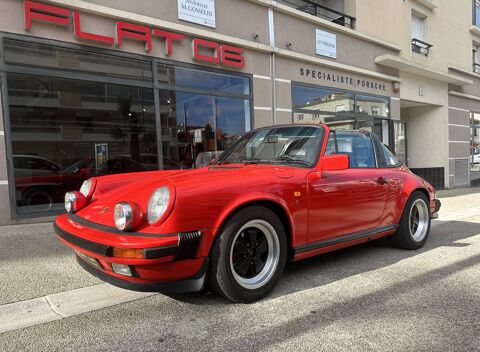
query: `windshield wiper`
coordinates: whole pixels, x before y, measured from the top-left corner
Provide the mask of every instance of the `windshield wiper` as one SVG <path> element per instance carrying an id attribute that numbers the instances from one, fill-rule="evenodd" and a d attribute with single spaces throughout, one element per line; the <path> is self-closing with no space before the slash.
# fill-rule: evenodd
<path id="1" fill-rule="evenodd" d="M 273 160 L 273 162 L 291 164 L 297 164 L 304 165 L 310 167 L 312 166 L 312 163 L 309 162 L 304 160 L 296 159 L 290 156 L 286 155 L 282 155 Z"/>

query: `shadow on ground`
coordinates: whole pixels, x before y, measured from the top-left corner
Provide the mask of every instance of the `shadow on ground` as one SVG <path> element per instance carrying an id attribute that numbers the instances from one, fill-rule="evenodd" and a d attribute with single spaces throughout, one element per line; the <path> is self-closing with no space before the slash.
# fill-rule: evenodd
<path id="1" fill-rule="evenodd" d="M 335 251 L 293 263 L 288 263 L 283 276 L 274 291 L 263 300 L 268 300 L 293 293 L 323 286 L 342 279 L 386 267 L 401 261 L 424 253 L 440 247 L 459 247 L 468 246 L 468 243 L 456 243 L 467 238 L 480 234 L 480 223 L 461 221 L 453 221 L 446 223 L 437 223 L 431 228 L 429 240 L 421 250 L 411 251 L 398 249 L 391 246 L 388 239 L 384 238 L 363 244 Z M 208 289 L 201 293 L 173 296 L 174 299 L 192 304 L 207 305 L 230 304 L 227 300 L 214 294 Z M 476 258 L 477 263 L 480 258 Z"/>

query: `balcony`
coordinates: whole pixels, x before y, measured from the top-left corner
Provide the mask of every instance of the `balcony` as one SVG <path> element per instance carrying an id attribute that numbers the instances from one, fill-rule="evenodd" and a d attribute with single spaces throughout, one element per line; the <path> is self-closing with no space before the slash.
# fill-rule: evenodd
<path id="1" fill-rule="evenodd" d="M 432 48 L 434 46 L 430 44 L 415 38 L 413 38 L 411 42 L 412 46 L 412 52 L 414 52 L 428 57 L 430 50 L 431 46 Z"/>
<path id="2" fill-rule="evenodd" d="M 342 12 L 344 7 L 343 1 L 337 1 L 333 2 L 338 6 L 341 6 L 341 8 L 332 8 L 325 5 L 329 1 L 325 0 L 277 0 L 277 3 L 282 4 L 323 19 L 328 21 L 351 29 L 355 29 L 355 18 Z"/>

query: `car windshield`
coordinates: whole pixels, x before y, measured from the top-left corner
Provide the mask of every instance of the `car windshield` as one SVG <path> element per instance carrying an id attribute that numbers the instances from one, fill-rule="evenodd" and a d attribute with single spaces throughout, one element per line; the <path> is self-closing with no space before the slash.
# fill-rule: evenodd
<path id="1" fill-rule="evenodd" d="M 221 155 L 216 162 L 216 164 L 238 163 L 271 163 L 288 164 L 303 167 L 310 167 L 314 166 L 318 159 L 323 138 L 323 128 L 315 126 L 299 126 L 289 126 L 265 128 L 250 132 L 241 138 Z"/>

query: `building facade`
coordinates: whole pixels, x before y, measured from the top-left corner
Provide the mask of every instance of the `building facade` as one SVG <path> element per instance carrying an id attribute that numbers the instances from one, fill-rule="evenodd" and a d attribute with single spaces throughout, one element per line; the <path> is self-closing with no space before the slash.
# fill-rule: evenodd
<path id="1" fill-rule="evenodd" d="M 375 1 L 371 0 L 281 0 L 146 0 L 134 2 L 126 0 L 50 0 L 38 1 L 2 0 L 0 7 L 0 224 L 42 220 L 63 212 L 63 193 L 76 188 L 88 177 L 115 173 L 164 169 L 192 168 L 220 153 L 247 130 L 268 125 L 311 122 L 328 124 L 334 128 L 371 130 L 416 172 L 440 188 L 465 186 L 480 176 L 480 82 L 477 46 L 480 41 L 476 1 L 412 0 Z"/>

